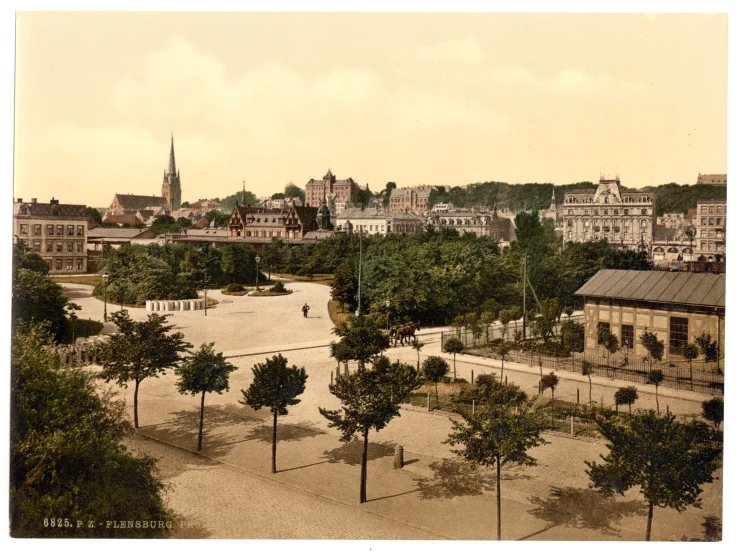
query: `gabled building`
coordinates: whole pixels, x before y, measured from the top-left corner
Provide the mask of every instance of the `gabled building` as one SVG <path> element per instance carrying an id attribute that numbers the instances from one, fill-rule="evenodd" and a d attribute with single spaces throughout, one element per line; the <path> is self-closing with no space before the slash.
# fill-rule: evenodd
<path id="1" fill-rule="evenodd" d="M 514 224 L 510 218 L 500 216 L 496 208 L 491 212 L 486 208 L 460 209 L 456 208 L 430 213 L 427 219 L 427 225 L 438 229 L 445 228 L 454 228 L 461 234 L 470 233 L 480 236 L 488 236 L 502 243 L 508 243 L 516 238 L 514 231 Z"/>
<path id="2" fill-rule="evenodd" d="M 727 186 L 727 174 L 702 174 L 698 173 L 697 184 L 707 184 Z"/>
<path id="3" fill-rule="evenodd" d="M 389 202 L 389 211 L 394 212 L 410 212 L 419 215 L 427 213 L 429 204 L 429 197 L 433 187 L 427 186 L 396 188 L 391 191 Z"/>
<path id="4" fill-rule="evenodd" d="M 330 168 L 321 180 L 311 179 L 305 184 L 305 205 L 308 207 L 319 207 L 322 202 L 332 195 L 334 203 L 349 202 L 361 189 L 357 182 L 351 178 L 339 180 L 333 175 Z"/>
<path id="5" fill-rule="evenodd" d="M 372 235 L 377 234 L 416 234 L 424 232 L 424 219 L 409 212 L 392 212 L 382 207 L 377 206 L 372 208 L 348 208 L 339 213 L 335 227 L 336 232 L 351 233 L 359 233 Z"/>
<path id="6" fill-rule="evenodd" d="M 276 238 L 285 239 L 301 239 L 308 233 L 320 229 L 318 222 L 318 214 L 319 210 L 327 211 L 324 201 L 320 207 L 298 206 L 292 205 L 286 210 L 260 207 L 236 206 L 228 224 L 228 238 L 241 238 L 246 240 L 250 238 L 271 239 Z M 327 219 L 319 218 L 326 228 L 330 226 L 329 210 Z"/>

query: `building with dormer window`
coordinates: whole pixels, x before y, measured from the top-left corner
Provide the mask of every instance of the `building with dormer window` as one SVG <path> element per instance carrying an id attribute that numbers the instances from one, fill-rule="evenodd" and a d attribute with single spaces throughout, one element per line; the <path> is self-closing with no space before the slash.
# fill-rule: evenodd
<path id="1" fill-rule="evenodd" d="M 611 243 L 632 250 L 642 250 L 650 253 L 653 240 L 653 231 L 656 220 L 655 199 L 652 193 L 624 191 L 619 178 L 609 179 L 601 178 L 597 189 L 585 189 L 565 194 L 564 203 L 559 209 L 559 222 L 562 227 L 564 242 L 585 242 L 606 239 Z"/>

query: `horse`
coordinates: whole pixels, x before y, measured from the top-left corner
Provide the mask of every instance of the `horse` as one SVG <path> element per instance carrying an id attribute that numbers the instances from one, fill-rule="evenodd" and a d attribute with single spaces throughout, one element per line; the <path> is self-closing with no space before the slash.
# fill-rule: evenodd
<path id="1" fill-rule="evenodd" d="M 411 338 L 415 338 L 415 332 L 420 330 L 420 322 L 411 322 L 404 325 L 398 326 L 393 335 L 395 347 L 398 341 L 403 347 L 405 338 L 406 338 L 409 344 Z"/>

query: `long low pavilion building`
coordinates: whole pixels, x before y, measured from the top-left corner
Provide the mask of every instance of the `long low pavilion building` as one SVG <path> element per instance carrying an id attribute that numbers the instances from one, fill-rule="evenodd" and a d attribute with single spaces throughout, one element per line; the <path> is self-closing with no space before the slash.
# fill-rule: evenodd
<path id="1" fill-rule="evenodd" d="M 618 338 L 621 347 L 630 349 L 638 358 L 649 355 L 639 338 L 645 330 L 655 333 L 665 344 L 663 362 L 674 358 L 681 359 L 681 348 L 688 343 L 694 343 L 704 332 L 717 342 L 720 358 L 723 354 L 725 319 L 725 294 L 726 274 L 602 269 L 576 292 L 584 301 L 585 335 L 585 350 L 594 353 L 598 345 L 598 328 L 605 327 Z"/>

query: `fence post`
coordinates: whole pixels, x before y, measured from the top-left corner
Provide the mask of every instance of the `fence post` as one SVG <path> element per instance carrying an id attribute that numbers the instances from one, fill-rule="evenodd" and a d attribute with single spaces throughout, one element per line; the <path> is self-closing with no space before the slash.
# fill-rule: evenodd
<path id="1" fill-rule="evenodd" d="M 428 392 L 427 395 L 427 411 L 430 412 L 430 392 Z"/>
<path id="2" fill-rule="evenodd" d="M 475 415 L 475 399 L 472 399 L 472 415 Z"/>
<path id="3" fill-rule="evenodd" d="M 508 381 L 508 376 L 505 376 L 505 385 L 507 385 Z"/>
<path id="4" fill-rule="evenodd" d="M 574 431 L 574 417 L 572 414 L 570 417 L 570 433 L 572 437 L 575 436 Z"/>
<path id="5" fill-rule="evenodd" d="M 474 382 L 474 371 L 472 368 L 471 373 L 471 384 L 475 383 Z"/>
<path id="6" fill-rule="evenodd" d="M 577 388 L 577 404 L 580 404 L 580 389 Z"/>
<path id="7" fill-rule="evenodd" d="M 330 378 L 330 384 L 333 385 L 333 372 L 331 369 Z"/>

